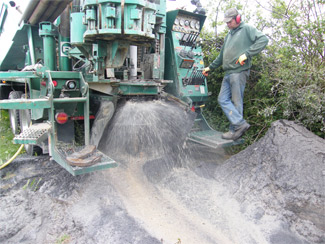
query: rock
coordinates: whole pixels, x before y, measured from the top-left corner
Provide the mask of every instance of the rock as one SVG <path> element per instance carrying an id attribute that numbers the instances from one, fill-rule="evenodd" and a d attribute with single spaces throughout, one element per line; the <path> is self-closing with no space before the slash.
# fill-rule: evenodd
<path id="1" fill-rule="evenodd" d="M 221 183 L 228 188 L 233 195 L 242 205 L 242 209 L 251 209 L 254 202 L 258 208 L 263 209 L 269 214 L 278 215 L 278 219 L 289 225 L 289 229 L 273 234 L 270 239 L 270 243 L 305 243 L 301 241 L 297 242 L 293 235 L 298 235 L 301 239 L 311 243 L 325 243 L 324 233 L 325 229 L 325 193 L 324 176 L 325 140 L 315 135 L 303 127 L 293 122 L 285 120 L 281 120 L 273 123 L 267 134 L 262 139 L 250 146 L 245 150 L 235 155 L 228 160 L 215 171 L 215 177 Z M 258 219 L 262 217 L 263 211 L 257 209 L 252 218 Z M 286 236 L 286 241 L 278 242 L 283 236 Z"/>

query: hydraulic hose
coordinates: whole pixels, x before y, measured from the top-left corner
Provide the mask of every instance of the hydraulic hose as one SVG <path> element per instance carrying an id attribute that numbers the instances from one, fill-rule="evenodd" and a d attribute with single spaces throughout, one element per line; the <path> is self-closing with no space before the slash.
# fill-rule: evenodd
<path id="1" fill-rule="evenodd" d="M 19 154 L 22 150 L 24 146 L 24 144 L 22 144 L 17 151 L 7 162 L 0 166 L 0 170 L 2 169 L 11 163 Z"/>

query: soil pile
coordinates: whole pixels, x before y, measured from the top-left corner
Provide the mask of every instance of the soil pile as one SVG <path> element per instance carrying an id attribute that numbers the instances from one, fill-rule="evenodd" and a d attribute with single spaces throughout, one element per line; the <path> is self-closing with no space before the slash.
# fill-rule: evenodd
<path id="1" fill-rule="evenodd" d="M 76 177 L 71 176 L 57 164 L 44 157 L 18 160 L 1 171 L 0 192 L 0 243 L 139 243 L 143 244 L 162 243 L 166 244 L 183 243 L 189 244 L 228 243 L 244 244 L 265 243 L 274 244 L 287 243 L 324 243 L 324 206 L 325 202 L 324 183 L 325 172 L 324 165 L 324 154 L 325 142 L 302 127 L 287 121 L 276 121 L 264 138 L 240 153 L 227 159 L 223 151 L 214 151 L 191 143 L 178 147 L 176 155 L 173 150 L 167 149 L 168 157 L 160 151 L 141 153 L 141 148 L 130 142 L 126 142 L 130 146 L 125 157 L 121 157 L 122 162 L 117 168 Z M 133 154 L 132 149 L 137 150 L 137 155 Z"/>
<path id="2" fill-rule="evenodd" d="M 266 136 L 256 143 L 234 156 L 218 168 L 214 174 L 214 178 L 227 188 L 232 196 L 236 198 L 241 205 L 242 212 L 259 222 L 267 215 L 273 216 L 275 222 L 280 222 L 280 227 L 277 231 L 270 233 L 270 243 L 304 243 L 302 239 L 309 243 L 325 243 L 325 140 L 315 135 L 303 127 L 289 121 L 284 120 L 273 123 Z"/>

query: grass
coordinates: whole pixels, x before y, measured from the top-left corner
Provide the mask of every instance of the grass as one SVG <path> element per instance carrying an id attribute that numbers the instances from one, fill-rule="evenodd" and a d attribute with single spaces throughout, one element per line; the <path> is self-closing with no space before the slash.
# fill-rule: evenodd
<path id="1" fill-rule="evenodd" d="M 9 115 L 8 110 L 0 110 L 0 166 L 4 163 L 14 155 L 20 146 L 19 144 L 13 144 L 13 139 L 14 135 L 12 133 L 10 126 Z"/>
<path id="2" fill-rule="evenodd" d="M 39 185 L 42 180 L 42 178 L 33 178 L 32 180 L 30 179 L 27 180 L 27 182 L 23 187 L 24 190 L 29 189 L 33 191 L 37 191 L 39 189 Z"/>
<path id="3" fill-rule="evenodd" d="M 70 243 L 70 241 L 71 237 L 69 235 L 65 234 L 63 235 L 56 240 L 55 244 L 65 244 Z"/>

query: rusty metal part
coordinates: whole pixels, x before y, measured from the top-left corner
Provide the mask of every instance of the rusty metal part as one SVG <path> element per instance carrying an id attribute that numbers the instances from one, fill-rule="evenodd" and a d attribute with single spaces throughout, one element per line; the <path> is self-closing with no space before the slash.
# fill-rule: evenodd
<path id="1" fill-rule="evenodd" d="M 91 166 L 99 162 L 100 162 L 102 156 L 100 155 L 93 155 L 89 157 L 84 159 L 68 157 L 66 158 L 69 165 L 74 166 L 82 167 L 86 167 Z"/>
<path id="2" fill-rule="evenodd" d="M 97 147 L 93 145 L 89 145 L 85 147 L 81 150 L 77 152 L 75 152 L 68 156 L 67 159 L 69 158 L 82 159 L 86 158 L 95 152 L 96 148 Z"/>
<path id="3" fill-rule="evenodd" d="M 98 154 L 95 154 L 96 148 L 96 146 L 92 145 L 88 145 L 81 150 L 77 152 L 75 152 L 70 155 L 66 157 L 66 159 L 69 165 L 73 166 L 86 167 L 96 164 L 98 162 L 100 162 L 102 156 Z"/>

